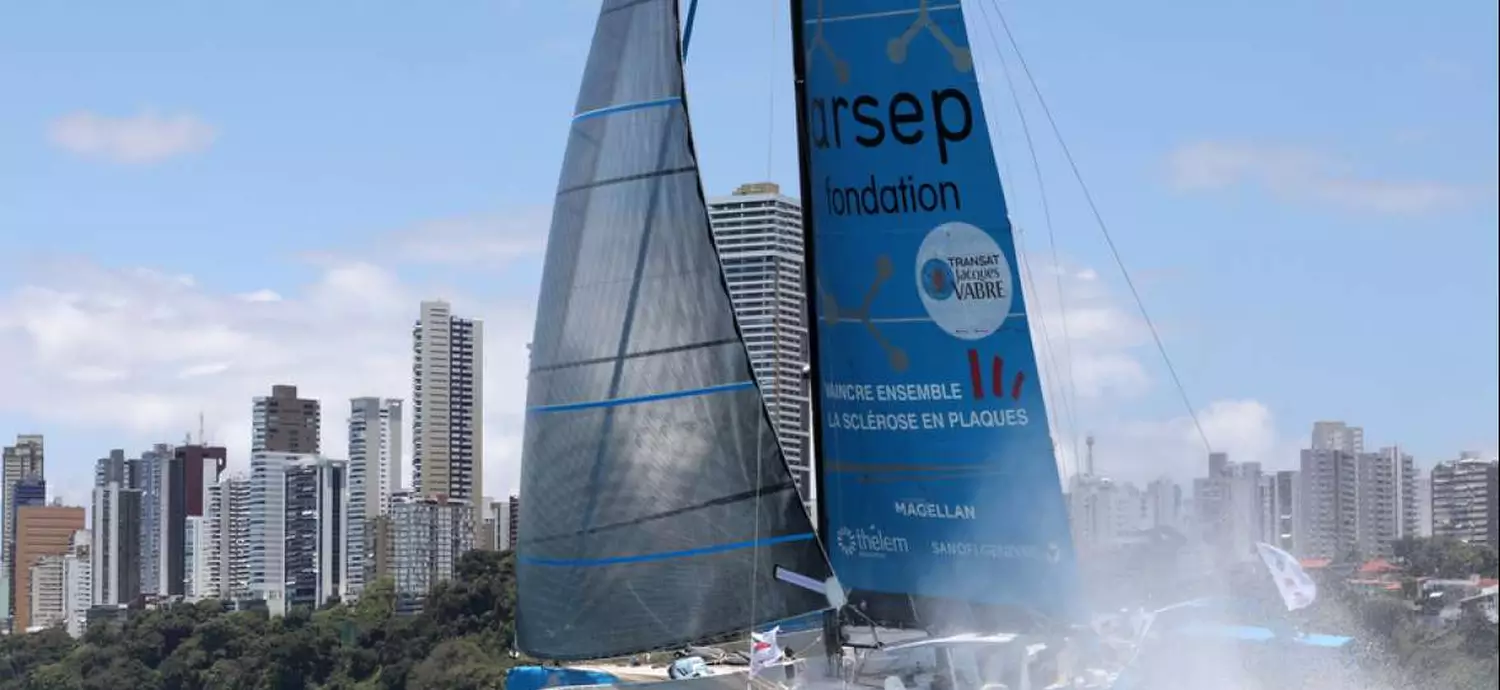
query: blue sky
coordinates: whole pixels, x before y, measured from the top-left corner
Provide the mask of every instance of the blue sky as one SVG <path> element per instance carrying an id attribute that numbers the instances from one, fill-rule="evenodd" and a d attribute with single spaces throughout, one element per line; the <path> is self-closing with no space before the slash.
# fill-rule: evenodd
<path id="1" fill-rule="evenodd" d="M 249 397 L 278 382 L 296 383 L 325 400 L 325 437 L 336 454 L 349 395 L 409 396 L 407 329 L 419 298 L 441 296 L 489 325 L 486 415 L 489 494 L 513 491 L 524 355 L 548 209 L 597 2 L 583 0 L 315 3 L 146 2 L 14 5 L 0 24 L 0 373 L 0 437 L 37 430 L 48 435 L 49 479 L 69 499 L 84 496 L 93 460 L 111 449 L 182 438 L 203 411 L 210 438 L 241 450 L 248 442 Z M 1425 463 L 1497 445 L 1497 129 L 1496 6 L 1475 0 L 1427 4 L 1341 1 L 1096 3 L 1017 0 L 999 3 L 1165 338 L 1215 447 L 1287 467 L 1315 418 L 1363 424 L 1372 443 L 1407 445 Z M 1079 402 L 1062 435 L 1097 434 L 1102 467 L 1137 476 L 1195 471 L 1203 456 L 1109 256 L 1033 99 L 1023 91 L 1059 245 L 1075 384 L 1066 392 Z M 703 0 L 689 61 L 690 101 L 709 192 L 768 177 L 796 188 L 789 58 L 783 3 L 766 0 Z M 1050 261 L 1035 181 L 998 56 L 984 23 L 989 0 L 969 3 L 970 25 L 1015 215 L 1037 267 Z"/>

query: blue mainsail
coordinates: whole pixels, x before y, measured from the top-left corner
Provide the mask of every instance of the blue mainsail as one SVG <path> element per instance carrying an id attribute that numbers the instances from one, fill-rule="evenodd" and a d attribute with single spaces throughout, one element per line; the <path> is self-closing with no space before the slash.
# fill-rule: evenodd
<path id="1" fill-rule="evenodd" d="M 804 0 L 802 12 L 805 150 L 804 203 L 810 206 L 819 389 L 820 509 L 832 563 L 856 604 L 899 611 L 920 620 L 918 600 L 1019 609 L 1030 615 L 1069 619 L 1076 610 L 1076 565 L 1009 221 L 959 3 L 922 0 Z"/>

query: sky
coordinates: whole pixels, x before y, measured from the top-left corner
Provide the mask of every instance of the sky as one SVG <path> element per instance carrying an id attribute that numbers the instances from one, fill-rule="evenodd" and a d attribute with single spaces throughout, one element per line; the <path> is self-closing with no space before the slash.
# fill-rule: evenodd
<path id="1" fill-rule="evenodd" d="M 6 7 L 0 31 L 0 443 L 19 433 L 45 433 L 50 491 L 67 502 L 86 505 L 95 458 L 199 435 L 230 448 L 232 468 L 248 465 L 251 399 L 284 382 L 322 400 L 325 453 L 345 452 L 348 397 L 410 397 L 410 327 L 421 299 L 447 298 L 458 313 L 486 321 L 485 495 L 502 496 L 517 490 L 526 356 L 551 202 L 598 0 L 303 3 L 136 1 L 119 3 L 23 3 Z M 1497 208 L 1497 10 L 1494 3 L 1313 0 L 1100 3 L 1077 0 L 981 0 L 965 3 L 987 109 L 1038 312 L 1055 431 L 1066 471 L 1086 434 L 1095 436 L 1098 469 L 1133 480 L 1201 475 L 1209 447 L 1274 468 L 1292 467 L 1315 419 L 1364 425 L 1369 446 L 1401 444 L 1423 464 L 1500 446 Z M 786 4 L 776 0 L 703 0 L 688 60 L 689 98 L 707 192 L 722 195 L 741 182 L 771 179 L 794 191 L 797 177 Z M 1183 404 L 1081 191 L 1091 194 L 1175 365 L 1192 408 Z M 998 23 L 1002 13 L 1062 135 L 1055 136 Z M 1059 142 L 1072 153 L 1086 187 L 1075 181 Z"/>

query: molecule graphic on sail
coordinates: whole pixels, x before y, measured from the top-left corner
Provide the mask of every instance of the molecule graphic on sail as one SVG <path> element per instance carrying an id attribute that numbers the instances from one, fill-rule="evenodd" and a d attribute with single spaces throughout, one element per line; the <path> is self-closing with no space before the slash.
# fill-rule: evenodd
<path id="1" fill-rule="evenodd" d="M 850 76 L 850 68 L 848 62 L 841 59 L 836 55 L 827 40 L 824 32 L 825 14 L 825 0 L 818 0 L 817 7 L 817 13 L 818 17 L 812 37 L 807 48 L 807 57 L 810 61 L 815 51 L 821 51 L 832 67 L 836 77 L 840 83 L 848 83 Z"/>
<path id="2" fill-rule="evenodd" d="M 919 0 L 917 19 L 900 35 L 890 40 L 887 46 L 887 54 L 893 64 L 905 63 L 910 43 L 925 28 L 950 54 L 955 69 L 960 72 L 969 72 L 973 66 L 972 54 L 969 48 L 956 45 L 931 18 L 929 12 L 929 0 Z M 958 8 L 957 3 L 953 3 L 952 8 Z"/>
<path id="3" fill-rule="evenodd" d="M 875 279 L 867 291 L 859 308 L 854 310 L 843 310 L 833 295 L 824 290 L 820 284 L 818 289 L 821 294 L 823 303 L 823 320 L 831 325 L 846 321 L 861 323 L 869 334 L 887 355 L 889 363 L 894 372 L 904 372 L 910 365 L 909 358 L 905 350 L 889 342 L 870 316 L 872 303 L 884 283 L 892 277 L 894 270 L 890 256 L 882 255 L 876 259 Z"/>

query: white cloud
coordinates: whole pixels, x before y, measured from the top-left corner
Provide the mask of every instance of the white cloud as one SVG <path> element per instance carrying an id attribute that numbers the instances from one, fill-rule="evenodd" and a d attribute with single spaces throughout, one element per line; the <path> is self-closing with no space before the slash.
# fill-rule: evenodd
<path id="1" fill-rule="evenodd" d="M 1229 452 L 1233 461 L 1262 462 L 1268 468 L 1285 468 L 1297 459 L 1296 442 L 1281 438 L 1269 408 L 1254 400 L 1218 400 L 1195 411 L 1202 434 L 1169 387 L 1157 384 L 1155 372 L 1161 371 L 1159 356 L 1139 315 L 1095 270 L 1065 264 L 1058 266 L 1033 255 L 1028 257 L 1030 272 L 1025 277 L 1038 357 L 1046 390 L 1060 470 L 1067 476 L 1080 469 L 1086 452 L 1085 436 L 1095 436 L 1096 471 L 1124 480 L 1142 482 L 1165 476 L 1181 481 L 1204 474 L 1208 449 Z M 1165 419 L 1135 412 L 1136 407 L 1162 396 L 1179 412 Z M 1171 324 L 1157 323 L 1170 350 L 1173 345 Z"/>
<path id="2" fill-rule="evenodd" d="M 1032 255 L 1022 267 L 1024 286 L 1028 292 L 1028 308 L 1032 316 L 1032 329 L 1043 377 L 1055 399 L 1066 391 L 1069 396 L 1084 401 L 1100 401 L 1107 398 L 1133 397 L 1144 393 L 1151 387 L 1147 371 L 1135 355 L 1136 348 L 1146 343 L 1146 333 L 1137 316 L 1120 303 L 1096 271 L 1064 264 L 1060 266 Z"/>
<path id="3" fill-rule="evenodd" d="M 1282 200 L 1327 205 L 1354 212 L 1397 215 L 1435 212 L 1473 202 L 1493 193 L 1489 186 L 1469 186 L 1433 181 L 1409 180 L 1383 180 L 1356 174 L 1348 163 L 1326 154 L 1290 147 L 1207 141 L 1182 146 L 1168 156 L 1169 180 L 1174 189 L 1184 192 L 1216 191 L 1242 186 L 1256 186 Z"/>
<path id="4" fill-rule="evenodd" d="M 77 112 L 62 116 L 49 123 L 48 136 L 52 143 L 76 155 L 118 163 L 131 164 L 153 163 L 176 156 L 203 151 L 213 144 L 219 133 L 215 128 L 190 114 L 160 115 L 150 111 L 127 117 L 113 117 L 87 112 Z"/>
<path id="5" fill-rule="evenodd" d="M 86 433 L 111 439 L 90 458 L 105 454 L 111 445 L 134 453 L 154 441 L 176 441 L 196 429 L 202 412 L 209 441 L 229 446 L 232 467 L 243 468 L 248 454 L 251 399 L 279 383 L 296 384 L 303 395 L 322 400 L 324 453 L 341 458 L 346 451 L 348 399 L 361 395 L 410 398 L 410 329 L 421 299 L 448 298 L 457 313 L 486 321 L 486 496 L 516 490 L 527 344 L 532 332 L 534 297 L 480 299 L 443 288 L 403 281 L 392 267 L 324 257 L 316 281 L 284 296 L 265 290 L 246 295 L 214 292 L 190 278 L 141 269 L 113 269 L 83 260 L 41 269 L 32 280 L 0 297 L 0 378 L 10 390 L 0 401 L 0 411 L 23 411 L 56 434 Z M 91 463 L 70 461 L 57 469 L 60 495 L 73 496 L 86 482 Z"/>
<path id="6" fill-rule="evenodd" d="M 1095 462 L 1098 473 L 1140 483 L 1163 475 L 1181 481 L 1206 475 L 1208 449 L 1228 453 L 1230 460 L 1237 462 L 1259 462 L 1265 470 L 1292 469 L 1297 464 L 1299 441 L 1281 435 L 1271 412 L 1264 404 L 1254 400 L 1219 400 L 1196 411 L 1197 423 L 1186 413 L 1164 420 L 1116 419 L 1096 433 Z M 1204 446 L 1205 435 L 1211 446 Z"/>

